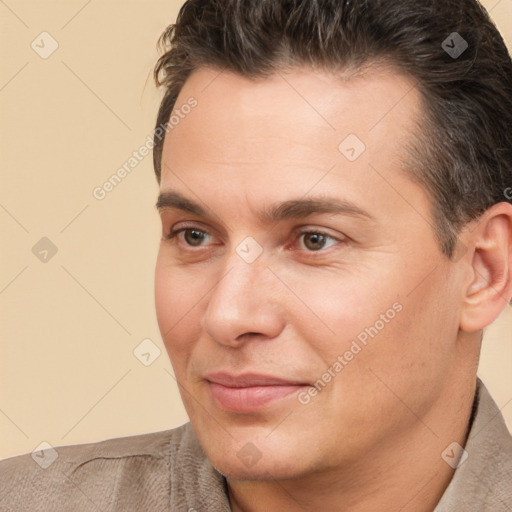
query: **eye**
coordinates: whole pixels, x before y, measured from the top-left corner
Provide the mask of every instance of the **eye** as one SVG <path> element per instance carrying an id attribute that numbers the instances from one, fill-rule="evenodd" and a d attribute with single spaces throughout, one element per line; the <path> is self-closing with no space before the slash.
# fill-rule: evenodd
<path id="1" fill-rule="evenodd" d="M 194 228 L 183 228 L 172 231 L 165 239 L 170 240 L 175 238 L 179 238 L 187 245 L 193 247 L 197 247 L 202 246 L 204 241 L 211 237 L 209 234 L 204 231 Z"/>
<path id="2" fill-rule="evenodd" d="M 300 233 L 297 240 L 302 240 L 302 245 L 309 251 L 319 251 L 334 245 L 339 241 L 333 237 L 325 233 L 318 231 L 305 231 Z"/>
<path id="3" fill-rule="evenodd" d="M 300 231 L 294 240 L 300 250 L 304 250 L 307 252 L 319 252 L 330 247 L 342 242 L 342 241 L 329 234 L 322 231 L 312 229 Z M 179 242 L 186 247 L 195 248 L 205 247 L 212 244 L 214 237 L 205 231 L 196 227 L 181 227 L 170 232 L 164 239 L 175 242 Z"/>

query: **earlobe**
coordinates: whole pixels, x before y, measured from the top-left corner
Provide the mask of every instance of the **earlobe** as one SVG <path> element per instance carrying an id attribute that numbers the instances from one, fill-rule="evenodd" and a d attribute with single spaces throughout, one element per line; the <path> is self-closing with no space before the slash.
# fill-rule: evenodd
<path id="1" fill-rule="evenodd" d="M 498 317 L 509 301 L 512 295 L 512 204 L 502 202 L 495 205 L 489 209 L 483 214 L 474 230 L 469 236 L 468 249 L 472 251 L 472 257 L 470 261 L 472 276 L 472 280 L 466 288 L 461 312 L 460 329 L 467 332 L 476 332 L 488 326 Z"/>

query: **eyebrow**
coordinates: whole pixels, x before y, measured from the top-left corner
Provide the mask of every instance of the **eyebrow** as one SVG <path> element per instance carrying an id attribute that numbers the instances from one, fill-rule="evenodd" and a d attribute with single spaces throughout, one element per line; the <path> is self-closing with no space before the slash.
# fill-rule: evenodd
<path id="1" fill-rule="evenodd" d="M 305 218 L 314 214 L 337 214 L 350 216 L 370 220 L 375 220 L 375 217 L 368 212 L 362 209 L 350 201 L 330 196 L 318 196 L 320 197 L 292 199 L 272 205 L 258 212 L 257 216 L 260 221 L 264 223 L 270 223 L 290 219 L 294 219 Z M 167 191 L 159 194 L 158 199 L 155 205 L 159 212 L 168 209 L 176 209 L 188 212 L 199 216 L 208 217 L 212 216 L 204 207 L 188 198 L 175 191 Z"/>

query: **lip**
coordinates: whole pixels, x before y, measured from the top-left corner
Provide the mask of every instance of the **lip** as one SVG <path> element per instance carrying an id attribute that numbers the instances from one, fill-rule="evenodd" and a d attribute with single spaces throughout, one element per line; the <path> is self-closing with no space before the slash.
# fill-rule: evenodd
<path id="1" fill-rule="evenodd" d="M 295 379 L 286 379 L 279 377 L 269 375 L 252 373 L 246 373 L 238 375 L 230 374 L 226 372 L 217 372 L 206 375 L 205 379 L 213 383 L 219 384 L 227 387 L 236 388 L 240 388 L 256 386 L 268 386 L 291 385 L 307 385 L 306 382 Z"/>
<path id="2" fill-rule="evenodd" d="M 235 376 L 224 372 L 210 374 L 205 377 L 210 392 L 215 403 L 222 409 L 235 412 L 250 412 L 257 411 L 266 407 L 272 403 L 288 397 L 309 384 L 295 380 L 289 380 L 273 376 L 248 373 Z"/>

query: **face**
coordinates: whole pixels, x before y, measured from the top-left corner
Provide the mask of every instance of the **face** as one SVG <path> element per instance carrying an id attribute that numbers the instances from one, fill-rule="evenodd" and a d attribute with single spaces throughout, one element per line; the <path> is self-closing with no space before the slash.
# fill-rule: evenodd
<path id="1" fill-rule="evenodd" d="M 421 107 L 420 96 L 409 79 L 387 69 L 373 69 L 358 77 L 336 76 L 300 69 L 253 81 L 229 73 L 200 69 L 188 79 L 176 103 L 177 111 L 188 102 L 195 102 L 166 135 L 163 156 L 160 209 L 162 237 L 156 268 L 156 306 L 158 322 L 191 423 L 208 458 L 218 470 L 234 479 L 291 478 L 366 463 L 389 450 L 430 411 L 456 364 L 458 274 L 442 255 L 433 233 L 429 199 L 402 169 L 404 145 L 410 142 Z"/>

